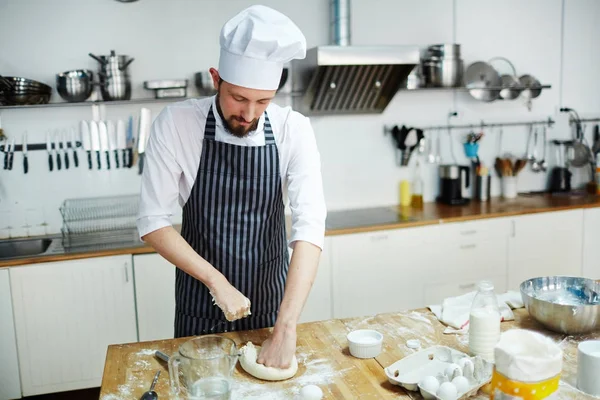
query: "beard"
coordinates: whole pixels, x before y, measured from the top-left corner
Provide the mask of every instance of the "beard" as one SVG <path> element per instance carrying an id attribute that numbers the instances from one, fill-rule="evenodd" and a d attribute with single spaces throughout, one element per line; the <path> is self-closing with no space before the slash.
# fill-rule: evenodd
<path id="1" fill-rule="evenodd" d="M 237 137 L 241 138 L 245 137 L 250 133 L 256 130 L 258 126 L 259 118 L 254 118 L 248 126 L 243 126 L 238 124 L 242 118 L 233 115 L 228 118 L 225 118 L 220 105 L 220 97 L 218 92 L 216 96 L 216 101 L 217 111 L 223 123 L 225 130 L 231 134 Z"/>

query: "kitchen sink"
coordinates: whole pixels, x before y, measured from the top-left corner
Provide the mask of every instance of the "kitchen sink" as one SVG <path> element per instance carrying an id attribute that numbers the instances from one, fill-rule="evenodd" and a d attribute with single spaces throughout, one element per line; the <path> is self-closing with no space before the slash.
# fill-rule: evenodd
<path id="1" fill-rule="evenodd" d="M 46 252 L 52 242 L 52 238 L 36 238 L 34 239 L 25 239 L 3 240 L 0 241 L 0 260 L 6 259 L 17 258 L 40 255 Z"/>

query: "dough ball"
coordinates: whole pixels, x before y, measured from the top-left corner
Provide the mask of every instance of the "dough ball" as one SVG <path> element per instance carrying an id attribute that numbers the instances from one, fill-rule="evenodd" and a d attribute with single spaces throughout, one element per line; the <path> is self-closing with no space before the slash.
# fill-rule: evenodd
<path id="1" fill-rule="evenodd" d="M 303 400 L 318 400 L 322 399 L 323 395 L 322 389 L 315 385 L 308 385 L 303 387 L 300 391 L 300 399 Z"/>
<path id="2" fill-rule="evenodd" d="M 257 359 L 260 352 L 261 346 L 255 346 L 249 341 L 241 350 L 241 355 L 239 360 L 242 367 L 246 372 L 255 377 L 262 380 L 273 381 L 285 380 L 294 376 L 298 369 L 298 363 L 295 355 L 294 355 L 290 366 L 286 369 L 282 369 L 271 367 L 267 367 L 262 364 L 257 363 Z"/>

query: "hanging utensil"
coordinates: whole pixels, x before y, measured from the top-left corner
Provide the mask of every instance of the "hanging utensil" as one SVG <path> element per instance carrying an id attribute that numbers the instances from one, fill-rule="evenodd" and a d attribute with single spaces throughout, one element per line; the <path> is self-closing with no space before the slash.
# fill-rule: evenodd
<path id="1" fill-rule="evenodd" d="M 69 157 L 68 153 L 69 153 L 68 149 L 67 138 L 67 131 L 63 129 L 62 134 L 62 144 L 64 157 L 65 169 L 69 169 L 70 165 Z"/>
<path id="2" fill-rule="evenodd" d="M 4 151 L 4 156 L 3 169 L 6 170 L 8 169 L 8 162 L 10 151 L 10 142 L 7 140 L 5 143 L 3 151 Z"/>
<path id="3" fill-rule="evenodd" d="M 130 116 L 128 121 L 127 132 L 127 168 L 131 168 L 133 164 L 133 148 L 135 144 L 135 139 L 133 136 L 133 118 L 134 117 Z"/>
<path id="4" fill-rule="evenodd" d="M 56 132 L 54 136 L 55 151 L 56 159 L 56 164 L 57 170 L 61 170 L 62 166 L 61 157 L 60 134 Z"/>
<path id="5" fill-rule="evenodd" d="M 52 148 L 52 144 L 50 134 L 50 132 L 46 132 L 46 149 L 48 153 L 48 159 L 49 171 L 53 171 L 53 161 Z"/>
<path id="6" fill-rule="evenodd" d="M 533 150 L 532 157 L 533 155 L 532 164 L 532 171 L 537 173 L 541 171 L 541 167 L 539 163 L 537 155 L 538 139 L 538 131 L 536 128 L 534 132 L 533 145 Z"/>
<path id="7" fill-rule="evenodd" d="M 22 144 L 23 164 L 23 169 L 25 174 L 27 174 L 29 169 L 28 156 L 28 154 L 27 133 L 23 133 Z"/>
<path id="8" fill-rule="evenodd" d="M 547 130 L 545 126 L 544 126 L 542 131 L 543 139 L 542 150 L 543 148 L 542 158 L 539 163 L 540 165 L 541 171 L 546 172 L 547 170 L 547 163 L 545 159 L 546 155 L 547 145 Z"/>
<path id="9" fill-rule="evenodd" d="M 138 131 L 138 147 L 137 149 L 139 158 L 138 163 L 139 169 L 138 174 L 142 174 L 144 166 L 144 162 L 145 150 L 150 131 L 152 121 L 151 110 L 147 108 L 142 108 L 140 112 L 140 117 Z"/>
<path id="10" fill-rule="evenodd" d="M 79 164 L 78 156 L 77 152 L 77 148 L 76 133 L 74 128 L 71 128 L 70 133 L 70 138 L 73 155 L 74 167 L 78 168 Z"/>
<path id="11" fill-rule="evenodd" d="M 91 146 L 92 150 L 96 152 L 97 168 L 100 170 L 102 166 L 101 161 L 100 146 L 99 129 L 98 124 L 94 121 L 90 121 L 90 128 Z"/>
<path id="12" fill-rule="evenodd" d="M 14 156 L 15 146 L 15 141 L 14 137 L 11 139 L 9 152 L 8 157 L 8 170 L 12 170 Z"/>
<path id="13" fill-rule="evenodd" d="M 91 139 L 90 127 L 87 122 L 88 121 L 82 120 L 80 123 L 80 132 L 82 144 L 83 149 L 86 151 L 87 155 L 88 162 L 88 166 L 90 170 L 93 168 L 92 157 L 91 150 L 92 152 Z"/>
<path id="14" fill-rule="evenodd" d="M 105 153 L 106 161 L 106 165 L 107 169 L 110 169 L 110 158 L 108 138 L 108 131 L 106 123 L 103 120 L 98 123 L 99 130 L 100 150 Z"/>
<path id="15" fill-rule="evenodd" d="M 125 121 L 119 119 L 117 122 L 116 136 L 117 134 L 117 149 L 121 150 L 122 154 L 122 163 L 124 169 L 128 166 L 127 153 L 126 134 L 126 130 Z"/>
<path id="16" fill-rule="evenodd" d="M 116 128 L 114 122 L 109 120 L 106 124 L 107 125 L 109 150 L 114 154 L 115 158 L 115 168 L 119 168 L 119 157 L 117 147 L 117 137 Z"/>

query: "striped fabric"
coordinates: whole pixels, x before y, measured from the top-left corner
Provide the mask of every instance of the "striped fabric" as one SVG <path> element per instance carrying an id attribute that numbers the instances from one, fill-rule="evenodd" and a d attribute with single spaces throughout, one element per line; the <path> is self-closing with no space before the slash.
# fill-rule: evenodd
<path id="1" fill-rule="evenodd" d="M 285 232 L 284 209 L 278 152 L 269 118 L 265 112 L 265 146 L 239 146 L 215 141 L 215 118 L 211 107 L 206 121 L 202 153 L 197 177 L 188 200 L 183 209 L 182 236 L 198 253 L 222 273 L 228 281 L 251 301 L 251 316 L 234 322 L 227 322 L 223 313 L 214 303 L 206 286 L 180 269 L 176 269 L 176 304 L 175 337 L 189 336 L 238 330 L 256 329 L 273 326 L 283 296 L 289 263 Z"/>

